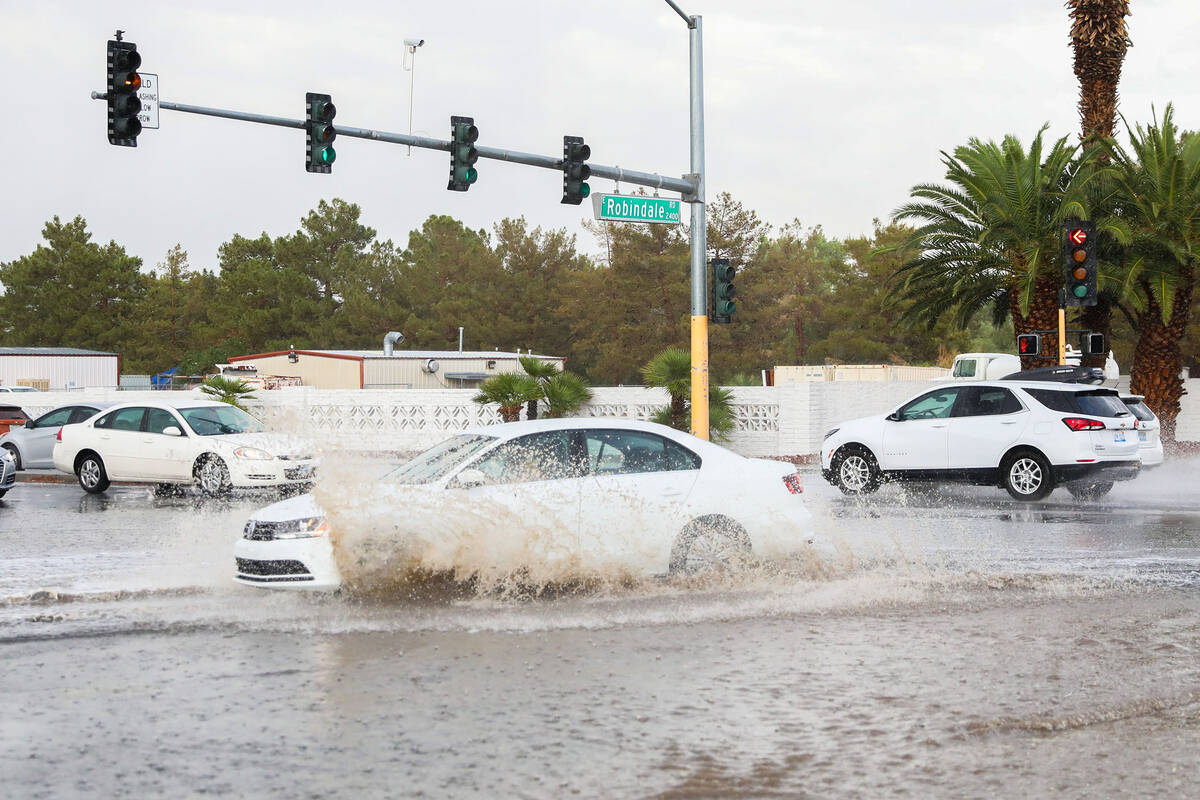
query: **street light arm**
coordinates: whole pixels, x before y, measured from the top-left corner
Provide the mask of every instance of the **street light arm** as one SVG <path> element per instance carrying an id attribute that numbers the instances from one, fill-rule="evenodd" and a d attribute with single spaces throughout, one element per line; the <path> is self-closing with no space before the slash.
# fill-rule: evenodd
<path id="1" fill-rule="evenodd" d="M 696 23 L 694 17 L 690 17 L 672 0 L 664 0 L 668 5 L 678 13 L 681 18 L 687 23 L 689 28 L 694 28 Z"/>

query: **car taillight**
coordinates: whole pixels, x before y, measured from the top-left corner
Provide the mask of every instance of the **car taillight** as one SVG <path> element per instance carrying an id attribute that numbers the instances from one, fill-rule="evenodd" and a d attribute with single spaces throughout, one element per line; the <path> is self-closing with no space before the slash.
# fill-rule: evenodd
<path id="1" fill-rule="evenodd" d="M 786 487 L 791 494 L 798 494 L 803 492 L 803 487 L 801 478 L 798 472 L 783 476 L 783 481 Z"/>
<path id="2" fill-rule="evenodd" d="M 1104 430 L 1106 425 L 1101 421 L 1084 418 L 1063 418 L 1063 423 L 1073 431 Z"/>
<path id="3" fill-rule="evenodd" d="M 62 428 L 60 427 L 57 432 L 56 436 L 56 440 L 60 442 L 62 441 Z"/>

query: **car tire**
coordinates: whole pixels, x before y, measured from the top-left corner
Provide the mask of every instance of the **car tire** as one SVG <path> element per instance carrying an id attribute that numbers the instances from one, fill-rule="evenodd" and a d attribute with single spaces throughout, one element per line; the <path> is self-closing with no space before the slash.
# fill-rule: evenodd
<path id="1" fill-rule="evenodd" d="M 708 515 L 696 519 L 687 524 L 676 538 L 671 550 L 669 573 L 673 575 L 692 575 L 730 567 L 746 557 L 752 551 L 748 534 L 742 526 L 730 518 L 719 515 Z"/>
<path id="2" fill-rule="evenodd" d="M 1001 465 L 1001 478 L 1003 486 L 1014 499 L 1021 501 L 1036 501 L 1045 498 L 1054 488 L 1054 480 L 1050 465 L 1046 458 L 1035 450 L 1021 450 L 1007 456 Z"/>
<path id="3" fill-rule="evenodd" d="M 14 444 L 6 443 L 1 446 L 11 453 L 15 462 L 15 469 L 19 471 L 24 470 L 19 451 Z"/>
<path id="4" fill-rule="evenodd" d="M 154 497 L 169 497 L 174 496 L 180 493 L 177 485 L 170 483 L 158 483 L 154 485 L 153 491 Z"/>
<path id="5" fill-rule="evenodd" d="M 831 468 L 835 484 L 845 495 L 863 495 L 875 492 L 880 487 L 881 473 L 877 461 L 870 451 L 861 447 L 848 447 L 840 449 L 831 461 Z"/>
<path id="6" fill-rule="evenodd" d="M 4 489 L 5 490 L 0 490 L 0 498 L 3 498 L 6 494 L 8 490 Z"/>
<path id="7" fill-rule="evenodd" d="M 1104 496 L 1113 488 L 1114 482 L 1100 481 L 1098 482 L 1079 484 L 1070 484 L 1066 487 L 1069 493 L 1075 498 L 1079 500 L 1094 500 Z"/>
<path id="8" fill-rule="evenodd" d="M 200 458 L 193 471 L 194 477 L 201 491 L 207 496 L 215 497 L 227 495 L 232 487 L 229 471 L 225 463 L 220 457 L 213 455 Z"/>
<path id="9" fill-rule="evenodd" d="M 106 491 L 111 484 L 101 457 L 90 451 L 79 456 L 76 466 L 76 474 L 80 485 L 86 493 L 97 494 Z"/>

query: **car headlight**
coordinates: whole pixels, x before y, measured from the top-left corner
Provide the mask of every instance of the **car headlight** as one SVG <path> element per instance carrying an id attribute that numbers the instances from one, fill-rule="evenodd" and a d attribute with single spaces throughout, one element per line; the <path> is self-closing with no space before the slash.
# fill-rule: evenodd
<path id="1" fill-rule="evenodd" d="M 0 448 L 0 459 L 7 461 L 15 461 L 15 457 L 9 449 L 5 448 Z"/>
<path id="2" fill-rule="evenodd" d="M 831 429 L 825 433 L 823 439 L 827 439 L 836 433 L 841 429 L 836 427 Z"/>
<path id="3" fill-rule="evenodd" d="M 274 457 L 269 453 L 261 449 L 250 447 L 240 447 L 234 450 L 234 454 L 239 458 L 253 460 L 270 460 Z"/>
<path id="4" fill-rule="evenodd" d="M 244 539 L 266 540 L 294 539 L 324 536 L 328 530 L 327 518 L 323 516 L 310 517 L 276 522 L 272 521 L 248 520 L 244 530 Z"/>

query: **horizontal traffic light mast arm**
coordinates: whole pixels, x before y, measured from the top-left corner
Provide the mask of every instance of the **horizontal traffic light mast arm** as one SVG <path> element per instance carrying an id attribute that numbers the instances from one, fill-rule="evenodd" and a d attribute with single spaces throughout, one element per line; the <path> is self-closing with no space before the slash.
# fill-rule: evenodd
<path id="1" fill-rule="evenodd" d="M 694 195 L 698 187 L 690 180 L 596 164 L 588 162 L 592 177 L 601 177 L 621 182 L 673 191 L 686 195 Z M 249 122 L 301 129 L 306 127 L 306 120 L 288 118 L 169 102 L 160 100 L 160 109 L 211 116 Z M 334 123 L 338 136 L 380 141 L 413 147 L 445 151 L 450 152 L 453 142 L 446 140 L 346 126 Z M 548 156 L 477 145 L 478 157 L 556 170 L 563 169 L 563 159 L 559 156 Z M 92 92 L 92 99 L 106 99 L 104 93 Z"/>

